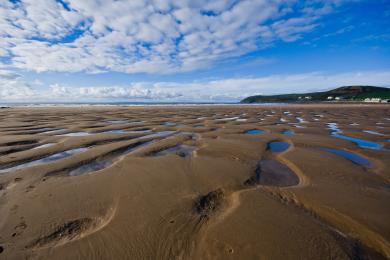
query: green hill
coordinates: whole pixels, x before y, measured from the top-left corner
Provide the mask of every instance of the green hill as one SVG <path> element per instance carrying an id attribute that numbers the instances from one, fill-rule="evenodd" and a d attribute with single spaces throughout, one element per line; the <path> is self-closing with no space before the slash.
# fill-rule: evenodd
<path id="1" fill-rule="evenodd" d="M 348 101 L 362 101 L 366 98 L 373 98 L 390 99 L 390 88 L 379 87 L 371 86 L 344 86 L 332 90 L 321 92 L 304 93 L 296 94 L 265 95 L 261 95 L 251 96 L 244 99 L 239 102 L 242 103 L 253 103 L 276 102 L 302 102 L 325 101 L 339 100 Z"/>

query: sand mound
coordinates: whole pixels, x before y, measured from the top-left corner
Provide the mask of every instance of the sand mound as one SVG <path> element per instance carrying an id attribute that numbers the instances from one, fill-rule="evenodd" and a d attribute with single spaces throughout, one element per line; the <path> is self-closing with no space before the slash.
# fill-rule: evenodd
<path id="1" fill-rule="evenodd" d="M 196 202 L 194 206 L 195 211 L 203 218 L 207 219 L 211 217 L 210 216 L 214 214 L 214 212 L 220 209 L 223 203 L 225 196 L 224 191 L 221 189 L 217 189 L 217 190 L 209 192 L 209 193 L 205 195 L 200 197 Z"/>
<path id="2" fill-rule="evenodd" d="M 94 222 L 91 218 L 82 218 L 67 222 L 58 227 L 50 234 L 46 236 L 40 238 L 35 241 L 32 245 L 32 247 L 43 247 L 59 243 L 59 242 L 67 240 L 68 241 L 72 240 L 76 238 L 86 231 L 92 226 L 93 226 Z"/>
<path id="3" fill-rule="evenodd" d="M 115 214 L 116 209 L 110 209 L 105 216 L 92 218 L 86 217 L 76 219 L 68 221 L 55 227 L 51 232 L 40 237 L 31 243 L 28 247 L 34 249 L 44 248 L 58 246 L 65 244 L 72 241 L 80 239 L 89 235 L 101 229 L 107 225 L 111 221 Z"/>

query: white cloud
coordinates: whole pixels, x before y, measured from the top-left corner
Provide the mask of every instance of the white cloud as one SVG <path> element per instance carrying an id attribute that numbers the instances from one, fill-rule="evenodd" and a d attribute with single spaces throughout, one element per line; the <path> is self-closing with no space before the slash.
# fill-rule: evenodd
<path id="1" fill-rule="evenodd" d="M 340 1 L 334 0 L 299 1 L 295 0 L 216 0 L 212 1 L 204 0 L 193 1 L 183 0 L 145 0 L 97 1 L 63 0 L 63 4 L 54 0 L 21 0 L 14 4 L 9 1 L 0 1 L 0 65 L 3 56 L 8 58 L 7 67 L 37 71 L 54 71 L 69 72 L 86 71 L 91 72 L 106 71 L 162 73 L 188 71 L 207 66 L 224 59 L 241 55 L 257 49 L 266 47 L 277 41 L 296 41 L 317 26 L 322 15 L 329 13 Z"/>
<path id="2" fill-rule="evenodd" d="M 77 101 L 92 101 L 96 100 L 107 101 L 210 101 L 237 101 L 250 95 L 261 94 L 265 95 L 287 93 L 300 93 L 316 91 L 321 91 L 341 86 L 354 85 L 364 85 L 385 86 L 390 87 L 390 71 L 364 71 L 362 72 L 354 72 L 334 74 L 330 74 L 318 72 L 299 74 L 281 74 L 264 77 L 248 78 L 236 78 L 213 80 L 187 83 L 173 82 L 134 82 L 126 86 L 96 86 L 80 87 L 55 84 L 47 88 L 41 88 L 42 83 L 38 81 L 28 84 L 22 77 L 14 78 L 0 77 L 0 100 L 9 102 L 56 101 L 62 102 Z"/>
<path id="3" fill-rule="evenodd" d="M 22 76 L 14 72 L 6 70 L 1 70 L 0 68 L 0 80 L 4 79 L 7 80 L 14 80 L 21 77 Z"/>
<path id="4" fill-rule="evenodd" d="M 9 77 L 8 75 L 13 75 L 11 74 L 7 74 L 4 72 L 0 76 L 0 100 L 11 101 L 19 101 L 17 102 L 23 101 L 35 96 L 36 94 L 33 88 L 19 77 L 12 77 L 14 76 Z M 5 77 L 2 75 L 6 75 Z"/>
<path id="5" fill-rule="evenodd" d="M 145 100 L 154 99 L 166 99 L 177 98 L 181 96 L 181 94 L 173 91 L 164 91 L 157 87 L 151 89 L 139 83 L 137 83 L 127 87 L 120 87 L 116 86 L 112 87 L 81 87 L 77 88 L 71 87 L 61 86 L 57 84 L 50 86 L 50 91 L 44 95 L 46 95 L 56 99 L 70 99 L 74 100 L 76 99 L 80 100 L 101 99 L 147 99 Z"/>

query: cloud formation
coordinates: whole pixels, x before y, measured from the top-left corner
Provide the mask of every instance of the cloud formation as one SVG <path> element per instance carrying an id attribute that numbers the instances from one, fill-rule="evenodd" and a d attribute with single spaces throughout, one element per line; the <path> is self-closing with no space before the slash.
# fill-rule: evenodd
<path id="1" fill-rule="evenodd" d="M 130 73 L 167 73 L 193 70 L 209 66 L 217 61 L 241 55 L 259 49 L 266 48 L 278 41 L 296 41 L 319 25 L 319 21 L 322 16 L 332 11 L 342 0 L 321 0 L 309 1 L 287 0 L 200 0 L 196 1 L 184 0 L 125 0 L 121 1 L 77 0 L 23 0 L 19 1 L 0 1 L 0 65 L 10 68 L 37 71 L 77 72 L 82 71 L 93 73 L 104 71 L 116 71 Z"/>
<path id="2" fill-rule="evenodd" d="M 39 83 L 28 83 L 21 78 L 14 79 L 0 78 L 0 101 L 15 102 L 19 102 L 23 101 L 27 102 L 42 101 L 51 102 L 56 101 L 63 102 L 65 99 L 67 102 L 98 101 L 196 101 L 208 102 L 229 101 L 237 101 L 250 95 L 261 94 L 265 95 L 285 93 L 291 93 L 291 88 L 300 93 L 316 91 L 321 91 L 341 86 L 352 85 L 368 85 L 385 86 L 390 87 L 388 79 L 390 78 L 390 71 L 368 71 L 366 72 L 360 72 L 333 74 L 329 74 L 317 72 L 300 74 L 274 75 L 264 77 L 246 78 L 235 78 L 186 83 L 174 82 L 135 82 L 126 86 L 101 86 L 75 87 L 55 84 L 43 89 L 38 87 Z"/>
<path id="3" fill-rule="evenodd" d="M 183 95 L 179 93 L 174 91 L 164 91 L 157 87 L 149 88 L 149 86 L 144 86 L 139 83 L 137 83 L 127 87 L 120 87 L 116 86 L 110 87 L 82 87 L 76 88 L 61 86 L 57 84 L 50 86 L 50 90 L 48 94 L 53 98 L 57 98 L 62 99 L 62 98 L 73 99 L 80 99 L 78 100 L 87 99 L 141 99 L 145 100 L 154 99 L 169 99 L 178 98 Z"/>

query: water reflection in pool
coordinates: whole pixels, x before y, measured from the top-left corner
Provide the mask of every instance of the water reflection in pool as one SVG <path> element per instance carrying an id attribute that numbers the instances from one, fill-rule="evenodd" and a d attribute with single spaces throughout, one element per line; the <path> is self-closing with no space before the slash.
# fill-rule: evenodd
<path id="1" fill-rule="evenodd" d="M 282 132 L 283 135 L 288 136 L 290 137 L 295 135 L 295 132 L 291 130 L 286 130 Z"/>
<path id="2" fill-rule="evenodd" d="M 286 142 L 280 141 L 275 141 L 268 143 L 268 149 L 274 152 L 278 153 L 286 151 L 290 146 L 290 144 Z"/>
<path id="3" fill-rule="evenodd" d="M 175 154 L 181 157 L 186 157 L 192 155 L 193 153 L 196 149 L 196 147 L 182 144 L 180 144 L 166 149 L 158 152 L 153 155 L 160 156 L 171 154 Z"/>
<path id="4" fill-rule="evenodd" d="M 246 134 L 252 135 L 256 135 L 265 133 L 267 131 L 263 130 L 256 129 L 252 129 L 247 131 L 246 130 Z"/>
<path id="5" fill-rule="evenodd" d="M 382 148 L 384 146 L 381 144 L 369 141 L 356 138 L 346 136 L 338 134 L 332 134 L 332 136 L 338 138 L 354 142 L 356 144 L 360 147 L 362 148 L 378 150 Z"/>
<path id="6" fill-rule="evenodd" d="M 335 149 L 329 148 L 321 148 L 321 150 L 337 155 L 349 160 L 350 161 L 358 165 L 363 166 L 369 168 L 373 167 L 372 166 L 371 162 L 367 159 L 357 154 L 350 152 L 342 150 Z"/>
<path id="7" fill-rule="evenodd" d="M 77 149 L 72 149 L 61 152 L 47 156 L 43 158 L 29 162 L 8 168 L 0 170 L 0 173 L 8 172 L 28 168 L 34 166 L 40 165 L 65 158 L 85 151 L 89 149 L 87 148 L 75 148 Z"/>

